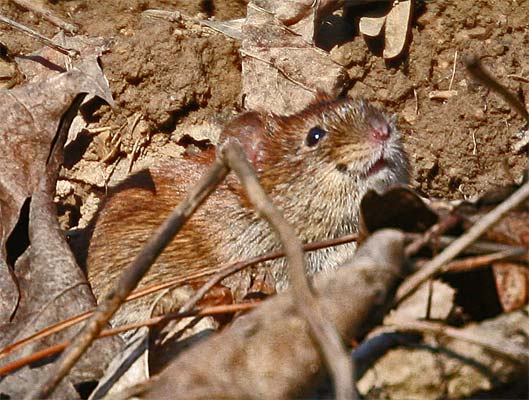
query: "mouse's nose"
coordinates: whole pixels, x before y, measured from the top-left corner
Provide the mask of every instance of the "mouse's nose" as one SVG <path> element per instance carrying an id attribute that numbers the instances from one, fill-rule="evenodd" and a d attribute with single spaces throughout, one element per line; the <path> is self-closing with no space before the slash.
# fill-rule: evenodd
<path id="1" fill-rule="evenodd" d="M 371 129 L 370 134 L 375 140 L 380 142 L 385 141 L 390 137 L 391 132 L 391 128 L 387 121 L 380 119 L 374 119 L 370 121 Z"/>

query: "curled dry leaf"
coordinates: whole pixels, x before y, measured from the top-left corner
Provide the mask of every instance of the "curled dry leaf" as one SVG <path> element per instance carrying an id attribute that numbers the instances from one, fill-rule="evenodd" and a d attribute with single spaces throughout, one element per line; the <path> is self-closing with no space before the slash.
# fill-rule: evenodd
<path id="1" fill-rule="evenodd" d="M 405 46 L 411 24 L 411 19 L 413 7 L 413 0 L 403 0 L 394 2 L 387 15 L 366 15 L 360 19 L 359 28 L 360 32 L 366 36 L 375 37 L 383 33 L 384 37 L 384 44 L 383 57 L 387 59 L 395 58 L 401 54 Z"/>
<path id="2" fill-rule="evenodd" d="M 51 61 L 51 65 L 43 56 L 29 56 L 20 68 L 26 74 L 31 77 L 31 82 L 13 89 L 0 91 L 0 112 L 3 116 L 0 126 L 0 145 L 4 153 L 0 160 L 0 224 L 2 228 L 0 238 L 0 321 L 6 321 L 14 310 L 18 296 L 8 269 L 21 250 L 6 248 L 7 241 L 13 233 L 16 225 L 25 202 L 30 198 L 45 170 L 46 161 L 61 117 L 78 93 L 93 93 L 112 103 L 112 98 L 106 81 L 98 66 L 99 74 L 93 67 L 93 62 L 90 54 L 85 58 L 81 58 L 81 69 L 75 68 L 67 72 L 57 73 L 57 67 L 63 68 Z M 12 235 L 14 243 L 23 243 L 23 239 Z M 30 63 L 34 63 L 36 72 L 31 73 Z M 48 50 L 56 57 L 56 52 Z"/>
<path id="3" fill-rule="evenodd" d="M 438 218 L 436 213 L 430 209 L 414 191 L 406 187 L 395 186 L 380 194 L 373 190 L 369 191 L 363 198 L 361 202 L 361 229 L 364 235 L 375 231 L 382 228 L 397 228 L 409 232 L 422 232 L 437 222 Z M 383 214 L 379 210 L 384 210 Z"/>
<path id="4" fill-rule="evenodd" d="M 78 93 L 91 93 L 112 102 L 102 71 L 83 67 L 84 58 L 80 58 L 81 69 L 75 68 L 59 73 L 55 67 L 52 72 L 35 73 L 30 82 L 11 90 L 0 91 L 0 110 L 4 117 L 0 123 L 2 133 L 0 141 L 4 156 L 0 158 L 0 223 L 2 235 L 0 239 L 1 250 L 0 291 L 0 323 L 5 324 L 0 339 L 0 346 L 22 339 L 43 328 L 94 307 L 95 301 L 58 225 L 53 202 L 57 174 L 62 161 L 63 147 L 70 124 L 77 112 L 81 99 Z M 88 355 L 59 390 L 58 395 L 70 398 L 79 397 L 73 384 L 96 379 L 100 372 L 101 363 L 116 350 L 117 342 L 113 339 L 98 344 L 98 350 Z M 0 393 L 14 397 L 21 397 L 28 390 L 28 382 L 37 382 L 50 364 L 45 363 L 39 367 L 26 367 L 15 373 L 3 378 L 0 384 Z M 29 346 L 5 359 L 6 363 L 15 358 L 27 356 L 46 346 L 72 337 L 77 332 L 74 328 Z M 6 293 L 11 296 L 15 282 L 19 286 L 21 300 L 14 314 L 17 295 L 6 299 Z M 43 57 L 36 57 L 42 66 L 49 65 Z M 86 54 L 89 59 L 94 54 Z"/>
<path id="5" fill-rule="evenodd" d="M 408 32 L 410 28 L 413 0 L 404 0 L 395 2 L 386 19 L 385 36 L 385 45 L 383 53 L 383 57 L 389 59 L 397 57 L 401 53 L 405 46 Z"/>
<path id="6" fill-rule="evenodd" d="M 522 308 L 528 302 L 529 296 L 529 270 L 526 266 L 510 262 L 498 262 L 493 264 L 493 273 L 500 303 L 504 311 L 508 312 Z"/>

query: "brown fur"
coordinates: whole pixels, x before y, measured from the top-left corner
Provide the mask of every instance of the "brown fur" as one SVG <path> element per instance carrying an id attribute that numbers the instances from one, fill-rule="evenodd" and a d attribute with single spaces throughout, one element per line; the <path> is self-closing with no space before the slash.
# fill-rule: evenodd
<path id="1" fill-rule="evenodd" d="M 395 131 L 384 145 L 384 158 L 389 168 L 375 177 L 368 174 L 369 167 L 380 157 L 382 146 L 370 137 L 373 121 L 382 121 L 393 126 L 386 116 L 373 107 L 361 101 L 350 99 L 333 100 L 321 95 L 306 110 L 291 116 L 264 115 L 254 112 L 243 114 L 225 127 L 220 140 L 238 140 L 255 166 L 263 186 L 304 241 L 321 240 L 355 232 L 358 224 L 358 205 L 363 194 L 370 188 L 384 188 L 394 182 L 407 182 L 407 161 Z M 129 178 L 113 190 L 98 215 L 88 253 L 87 266 L 89 279 L 98 298 L 106 292 L 153 232 L 167 217 L 204 172 L 212 158 L 212 153 L 202 157 L 165 161 Z M 256 255 L 279 247 L 276 237 L 265 222 L 257 216 L 236 179 L 231 175 L 201 207 L 161 255 L 140 285 L 178 277 L 185 279 L 204 272 L 215 273 L 222 264 Z M 308 273 L 332 269 L 353 253 L 354 245 L 346 245 L 307 254 Z M 279 290 L 288 285 L 288 277 L 284 260 L 267 264 Z M 316 125 L 327 131 L 326 137 L 313 148 L 306 144 L 307 133 Z M 243 294 L 249 285 L 251 272 L 246 272 L 227 282 Z M 130 307 L 122 323 L 136 318 L 137 307 Z"/>

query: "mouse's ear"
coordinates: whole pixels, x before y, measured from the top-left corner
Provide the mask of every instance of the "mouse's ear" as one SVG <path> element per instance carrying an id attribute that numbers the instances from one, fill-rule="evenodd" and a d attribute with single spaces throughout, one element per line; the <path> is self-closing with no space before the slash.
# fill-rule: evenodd
<path id="1" fill-rule="evenodd" d="M 228 140 L 236 140 L 242 147 L 248 160 L 252 163 L 255 169 L 258 171 L 262 163 L 263 152 L 262 149 L 264 135 L 266 135 L 265 122 L 265 117 L 256 112 L 248 112 L 240 115 L 225 126 L 219 137 L 219 145 L 225 144 Z"/>

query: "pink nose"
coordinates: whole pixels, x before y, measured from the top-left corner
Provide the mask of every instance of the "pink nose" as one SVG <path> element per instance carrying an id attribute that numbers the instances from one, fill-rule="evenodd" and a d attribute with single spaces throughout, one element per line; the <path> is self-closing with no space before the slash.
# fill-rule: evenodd
<path id="1" fill-rule="evenodd" d="M 379 120 L 375 120 L 371 121 L 371 128 L 372 126 L 371 132 L 370 132 L 373 138 L 378 141 L 384 141 L 388 139 L 390 135 L 391 131 L 389 124 L 387 122 Z"/>

